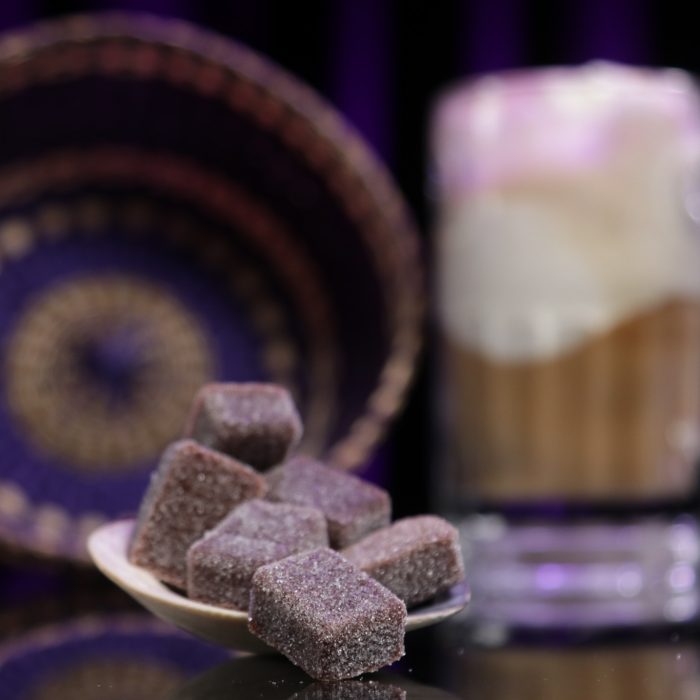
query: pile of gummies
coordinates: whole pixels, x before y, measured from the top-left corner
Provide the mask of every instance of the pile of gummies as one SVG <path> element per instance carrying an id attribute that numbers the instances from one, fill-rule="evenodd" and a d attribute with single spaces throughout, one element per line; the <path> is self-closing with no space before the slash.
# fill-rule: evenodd
<path id="1" fill-rule="evenodd" d="M 302 435 L 302 422 L 289 392 L 281 386 L 258 383 L 204 385 L 195 398 L 183 437 L 165 450 L 146 491 L 129 546 L 129 560 L 192 599 L 215 606 L 247 611 L 250 631 L 316 679 L 338 680 L 377 670 L 403 656 L 407 608 L 428 601 L 460 581 L 464 575 L 457 530 L 440 517 L 428 515 L 407 518 L 391 523 L 391 499 L 385 490 L 306 456 L 292 455 Z"/>

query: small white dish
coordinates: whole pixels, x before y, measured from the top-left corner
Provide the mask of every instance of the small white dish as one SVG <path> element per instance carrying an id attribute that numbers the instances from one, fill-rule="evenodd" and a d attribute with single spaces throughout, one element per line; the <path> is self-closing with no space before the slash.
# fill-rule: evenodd
<path id="1" fill-rule="evenodd" d="M 251 634 L 247 626 L 247 613 L 213 606 L 193 601 L 170 589 L 145 570 L 130 563 L 127 557 L 127 547 L 135 521 L 130 519 L 113 522 L 100 527 L 92 533 L 88 541 L 88 550 L 96 566 L 101 572 L 155 615 L 205 640 L 228 648 L 250 652 L 269 652 L 270 648 Z M 434 602 L 413 609 L 409 612 L 406 623 L 406 632 L 438 623 L 462 610 L 469 601 L 469 589 L 463 581 Z"/>

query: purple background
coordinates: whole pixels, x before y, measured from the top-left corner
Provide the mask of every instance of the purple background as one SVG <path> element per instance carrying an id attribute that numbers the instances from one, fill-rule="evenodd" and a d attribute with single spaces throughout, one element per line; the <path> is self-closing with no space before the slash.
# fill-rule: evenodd
<path id="1" fill-rule="evenodd" d="M 0 5 L 0 30 L 22 26 L 36 19 L 94 10 L 134 10 L 187 19 L 240 41 L 266 55 L 315 88 L 340 109 L 388 164 L 426 231 L 429 227 L 429 212 L 425 198 L 427 120 L 435 93 L 457 79 L 482 72 L 524 66 L 571 63 L 598 58 L 653 65 L 674 65 L 693 70 L 700 60 L 688 13 L 679 4 L 645 2 L 638 0 L 577 0 L 570 2 L 511 0 L 305 0 L 226 0 L 135 0 L 83 2 L 75 0 L 4 0 Z M 426 358 L 407 407 L 394 429 L 390 448 L 385 448 L 368 472 L 377 480 L 385 481 L 383 464 L 394 474 L 397 514 L 425 510 L 427 489 L 426 466 L 429 462 Z"/>
<path id="2" fill-rule="evenodd" d="M 692 5 L 644 2 L 640 0 L 575 0 L 571 2 L 506 0 L 138 0 L 82 2 L 74 0 L 3 0 L 0 4 L 0 31 L 18 27 L 39 19 L 92 10 L 138 10 L 188 19 L 242 42 L 263 53 L 318 90 L 344 113 L 388 164 L 426 231 L 430 227 L 425 195 L 427 117 L 436 92 L 456 79 L 480 72 L 521 66 L 579 62 L 596 57 L 652 65 L 674 65 L 694 70 L 700 61 L 691 13 Z M 391 465 L 397 515 L 418 512 L 427 508 L 428 423 L 429 351 L 405 410 L 393 429 L 389 448 L 385 447 L 379 461 Z M 0 568 L 0 600 L 6 602 L 32 594 L 30 590 L 3 576 Z"/>

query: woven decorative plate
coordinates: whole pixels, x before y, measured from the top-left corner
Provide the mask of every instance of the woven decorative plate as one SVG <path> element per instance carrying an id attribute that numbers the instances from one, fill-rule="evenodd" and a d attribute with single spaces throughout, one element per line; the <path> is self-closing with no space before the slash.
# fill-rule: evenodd
<path id="1" fill-rule="evenodd" d="M 251 51 L 184 23 L 141 16 L 111 14 L 71 18 L 0 38 L 0 535 L 7 544 L 62 558 L 83 559 L 85 536 L 100 522 L 133 512 L 162 447 L 179 434 L 193 392 L 205 381 L 262 379 L 284 383 L 294 392 L 306 424 L 303 451 L 324 456 L 339 468 L 354 468 L 366 459 L 400 405 L 418 349 L 422 291 L 415 232 L 389 176 L 335 112 L 307 88 Z"/>

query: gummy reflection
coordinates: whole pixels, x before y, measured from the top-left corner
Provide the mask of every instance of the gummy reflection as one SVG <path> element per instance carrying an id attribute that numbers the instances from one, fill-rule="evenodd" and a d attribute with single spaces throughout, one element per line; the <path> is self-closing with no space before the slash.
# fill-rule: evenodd
<path id="1" fill-rule="evenodd" d="M 425 700 L 456 700 L 455 696 L 437 688 L 416 683 L 394 673 L 384 672 L 364 676 L 359 679 L 334 682 L 315 682 L 298 668 L 282 657 L 271 656 L 252 656 L 234 659 L 218 666 L 189 681 L 170 696 L 167 700 L 249 700 L 362 700 L 403 700 L 414 698 Z"/>

